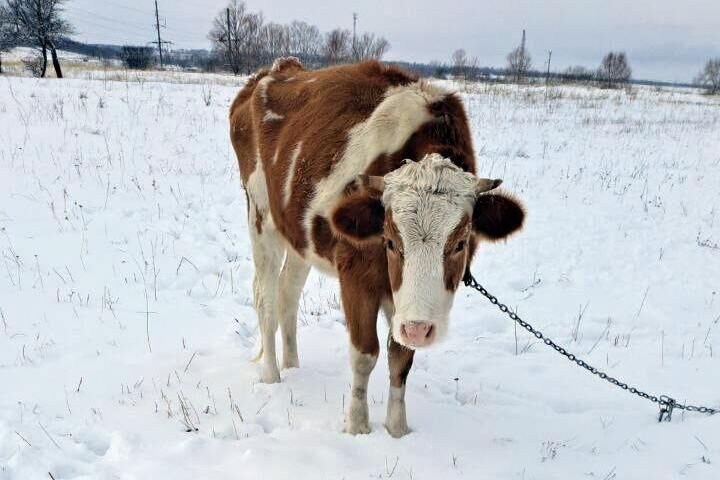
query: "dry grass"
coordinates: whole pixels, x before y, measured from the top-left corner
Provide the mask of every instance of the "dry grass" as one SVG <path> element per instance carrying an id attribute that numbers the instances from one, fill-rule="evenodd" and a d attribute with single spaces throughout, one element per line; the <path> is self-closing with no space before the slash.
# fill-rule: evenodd
<path id="1" fill-rule="evenodd" d="M 246 77 L 222 73 L 211 73 L 191 72 L 179 70 L 130 70 L 118 65 L 107 65 L 96 61 L 78 62 L 70 62 L 66 61 L 61 63 L 64 78 L 111 82 L 115 81 L 139 83 L 152 82 L 158 82 L 176 84 L 187 84 L 233 86 L 241 86 L 246 82 Z M 30 76 L 20 59 L 8 59 L 3 61 L 3 74 L 10 76 Z M 47 78 L 56 78 L 53 68 L 47 68 Z"/>

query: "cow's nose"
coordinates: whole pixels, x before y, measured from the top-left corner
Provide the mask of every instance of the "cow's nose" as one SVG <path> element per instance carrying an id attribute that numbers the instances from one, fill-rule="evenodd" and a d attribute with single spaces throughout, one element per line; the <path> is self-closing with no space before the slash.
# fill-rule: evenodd
<path id="1" fill-rule="evenodd" d="M 433 331 L 433 327 L 432 323 L 421 321 L 411 321 L 401 324 L 401 333 L 404 343 L 414 346 L 424 346 L 429 345 L 432 341 Z"/>

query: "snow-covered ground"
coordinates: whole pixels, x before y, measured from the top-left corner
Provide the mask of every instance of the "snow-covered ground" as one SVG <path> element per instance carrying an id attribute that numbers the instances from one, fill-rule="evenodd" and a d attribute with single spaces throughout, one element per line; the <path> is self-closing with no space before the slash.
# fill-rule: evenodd
<path id="1" fill-rule="evenodd" d="M 102 61 L 97 58 L 83 55 L 73 52 L 58 50 L 58 54 L 64 77 L 73 79 L 132 82 L 141 83 L 149 81 L 154 82 L 188 84 L 221 85 L 239 87 L 244 84 L 244 78 L 223 72 L 217 73 L 207 73 L 183 71 L 179 66 L 170 66 L 163 70 L 130 70 L 124 67 L 121 61 L 117 60 Z M 27 47 L 18 47 L 2 54 L 3 70 L 6 74 L 18 76 L 30 76 L 22 62 L 38 55 L 37 50 Z M 47 74 L 48 78 L 53 78 L 55 74 L 51 63 L 49 63 Z"/>
<path id="2" fill-rule="evenodd" d="M 335 280 L 313 273 L 301 301 L 299 336 L 301 368 L 282 372 L 282 384 L 260 385 L 254 356 L 257 332 L 251 297 L 252 274 L 244 200 L 228 138 L 226 112 L 237 87 L 141 82 L 0 78 L 0 479 L 300 479 L 626 479 L 720 479 L 720 418 L 676 412 L 672 424 L 658 424 L 656 407 L 586 374 L 522 331 L 478 295 L 462 287 L 456 299 L 448 341 L 416 356 L 407 394 L 410 435 L 395 441 L 382 428 L 388 379 L 382 356 L 369 387 L 372 434 L 354 437 L 341 432 L 350 376 L 346 340 Z M 480 173 L 498 177 L 527 204 L 526 229 L 505 244 L 483 246 L 473 266 L 476 277 L 525 318 L 589 362 L 649 391 L 717 407 L 720 403 L 720 103 L 690 91 L 604 91 L 573 87 L 550 89 L 470 85 L 463 94 L 471 119 Z"/>

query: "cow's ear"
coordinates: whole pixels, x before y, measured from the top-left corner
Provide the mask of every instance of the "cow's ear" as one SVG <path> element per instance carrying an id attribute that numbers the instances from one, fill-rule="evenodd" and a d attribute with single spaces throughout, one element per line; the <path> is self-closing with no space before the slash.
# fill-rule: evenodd
<path id="1" fill-rule="evenodd" d="M 331 218 L 331 222 L 333 229 L 339 236 L 343 237 L 356 244 L 360 244 L 380 237 L 383 232 L 384 218 L 385 212 L 381 200 L 370 195 L 366 192 L 358 192 L 342 199 L 333 212 Z"/>
<path id="2" fill-rule="evenodd" d="M 472 222 L 474 232 L 479 235 L 489 240 L 494 241 L 505 238 L 520 229 L 523 225 L 525 214 L 524 209 L 518 201 L 509 195 L 502 193 L 486 193 L 478 196 L 474 205 Z"/>

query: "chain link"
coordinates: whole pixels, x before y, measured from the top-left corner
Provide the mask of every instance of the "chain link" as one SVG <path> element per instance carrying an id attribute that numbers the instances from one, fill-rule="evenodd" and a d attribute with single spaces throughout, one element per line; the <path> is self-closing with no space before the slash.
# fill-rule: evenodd
<path id="1" fill-rule="evenodd" d="M 720 410 L 713 408 L 680 403 L 673 398 L 666 395 L 657 396 L 649 394 L 615 378 L 587 363 L 553 341 L 520 317 L 508 307 L 491 294 L 468 272 L 464 280 L 465 285 L 478 291 L 502 312 L 542 342 L 564 356 L 569 360 L 596 376 L 628 392 L 657 404 L 660 408 L 659 421 L 671 421 L 672 413 L 675 409 L 712 415 L 720 413 Z"/>

